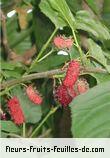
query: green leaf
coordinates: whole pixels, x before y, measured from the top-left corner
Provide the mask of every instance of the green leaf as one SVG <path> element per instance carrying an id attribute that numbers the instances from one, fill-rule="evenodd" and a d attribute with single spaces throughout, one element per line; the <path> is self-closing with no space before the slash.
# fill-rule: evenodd
<path id="1" fill-rule="evenodd" d="M 100 62 L 104 65 L 106 65 L 106 59 L 104 55 L 103 51 L 100 46 L 91 39 L 88 39 L 89 49 L 89 55 L 90 55 L 96 59 L 96 60 Z"/>
<path id="2" fill-rule="evenodd" d="M 89 49 L 89 55 L 93 57 L 95 59 L 105 67 L 107 68 L 107 61 L 104 55 L 104 53 L 100 46 L 93 41 L 92 39 L 88 39 Z"/>
<path id="3" fill-rule="evenodd" d="M 19 133 L 20 131 L 20 129 L 11 121 L 2 121 L 2 119 L 0 123 L 1 125 L 1 130 L 4 131 L 11 133 Z"/>
<path id="4" fill-rule="evenodd" d="M 18 19 L 16 15 L 14 17 L 7 19 L 7 36 L 9 44 L 11 48 L 12 49 L 13 49 L 15 53 L 20 54 L 24 54 L 25 51 L 31 48 L 32 43 L 31 40 L 32 27 L 30 27 L 26 29 L 21 31 L 19 28 Z"/>
<path id="5" fill-rule="evenodd" d="M 41 114 L 42 116 L 41 111 L 41 106 L 43 105 L 37 105 L 31 102 L 28 98 L 25 91 L 19 86 L 15 87 L 17 88 L 13 88 L 12 92 L 11 90 L 12 94 L 13 95 L 17 96 L 18 100 L 19 98 L 20 104 L 21 106 L 25 117 L 26 123 L 37 123 L 41 118 Z"/>
<path id="6" fill-rule="evenodd" d="M 30 72 L 40 72 L 49 70 L 58 68 L 60 66 L 64 63 L 69 60 L 69 56 L 57 55 L 54 55 L 50 56 L 42 61 L 38 63 L 32 68 Z"/>
<path id="7" fill-rule="evenodd" d="M 1 131 L 0 134 L 0 138 L 7 138 L 7 133 Z"/>
<path id="8" fill-rule="evenodd" d="M 40 12 L 38 6 L 36 6 L 36 9 L 33 14 L 33 29 L 36 42 L 37 50 L 38 53 L 42 48 L 42 47 L 46 42 L 51 35 L 53 31 L 54 27 L 54 25 L 48 18 L 47 19 L 45 15 Z"/>
<path id="9" fill-rule="evenodd" d="M 62 27 L 68 25 L 72 28 L 76 27 L 75 26 L 75 19 L 70 10 L 65 0 L 48 0 L 44 1 L 46 0 L 41 0 L 40 6 L 41 10 L 44 14 L 48 16 L 55 25 L 55 26 L 59 28 L 60 27 Z"/>
<path id="10" fill-rule="evenodd" d="M 94 73 L 93 75 L 96 79 L 98 84 L 99 83 L 106 82 L 106 81 L 110 81 L 110 74 L 105 74 L 107 75 L 103 74 L 99 73 L 101 74 L 96 73 L 98 74 Z"/>
<path id="11" fill-rule="evenodd" d="M 105 23 L 109 28 L 110 30 L 110 0 L 104 0 L 103 9 L 102 16 Z"/>
<path id="12" fill-rule="evenodd" d="M 105 51 L 104 54 L 109 61 L 110 59 L 110 51 Z"/>
<path id="13" fill-rule="evenodd" d="M 50 18 L 57 28 L 59 28 L 67 25 L 65 21 L 57 14 L 59 13 L 54 10 L 53 9 L 51 6 L 51 5 L 48 0 L 47 1 L 43 0 L 40 4 L 41 5 L 39 5 L 41 10 L 46 16 Z"/>
<path id="14" fill-rule="evenodd" d="M 15 70 L 16 71 L 12 70 L 14 71 L 9 71 L 5 70 L 3 73 L 4 76 L 8 78 L 12 78 L 10 77 L 16 78 L 20 78 L 21 76 L 20 72 L 18 72 Z"/>
<path id="15" fill-rule="evenodd" d="M 82 8 L 82 0 L 66 0 L 67 3 L 69 7 L 73 14 L 74 13 L 75 15 L 76 11 L 83 9 Z"/>
<path id="16" fill-rule="evenodd" d="M 99 13 L 99 6 L 98 6 L 96 1 L 90 0 L 86 0 L 87 3 L 94 12 L 94 13 L 98 15 Z"/>
<path id="17" fill-rule="evenodd" d="M 110 39 L 110 34 L 108 28 L 101 23 L 100 21 L 93 19 L 89 13 L 90 12 L 84 11 L 78 11 L 76 14 L 76 23 L 77 29 L 83 30 L 88 32 L 95 36 L 98 40 L 106 40 Z"/>
<path id="18" fill-rule="evenodd" d="M 2 70 L 13 70 L 17 67 L 22 67 L 22 64 L 18 63 L 14 63 L 10 62 L 1 61 L 1 66 Z"/>
<path id="19" fill-rule="evenodd" d="M 2 60 L 1 62 L 2 74 L 4 77 L 10 79 L 12 77 L 13 78 L 17 78 L 21 77 L 22 72 L 23 74 L 23 69 L 25 69 L 25 68 L 21 63 L 17 62 L 16 63 L 8 62 Z"/>
<path id="20" fill-rule="evenodd" d="M 69 53 L 70 53 L 72 59 L 78 58 L 79 57 L 79 53 L 76 47 L 74 46 L 72 46 L 72 47 Z"/>
<path id="21" fill-rule="evenodd" d="M 110 81 L 99 85 L 89 90 L 87 93 L 80 95 L 74 99 L 70 105 L 72 116 L 71 114 L 72 120 L 72 125 L 71 129 L 73 136 L 79 138 L 92 138 L 97 137 L 95 138 L 104 137 L 110 137 Z"/>

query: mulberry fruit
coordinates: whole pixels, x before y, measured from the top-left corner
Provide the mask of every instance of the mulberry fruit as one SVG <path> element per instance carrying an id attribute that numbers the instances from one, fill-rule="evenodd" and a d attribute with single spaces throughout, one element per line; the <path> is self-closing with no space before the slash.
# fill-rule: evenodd
<path id="1" fill-rule="evenodd" d="M 87 79 L 81 78 L 83 79 L 79 79 L 76 84 L 77 93 L 80 94 L 84 93 L 89 89 L 89 85 L 87 81 L 85 80 Z"/>
<path id="2" fill-rule="evenodd" d="M 63 85 L 61 85 L 57 88 L 56 92 L 56 96 L 58 100 L 61 104 L 61 105 L 65 107 L 72 101 L 72 97 L 68 94 L 67 88 Z"/>
<path id="3" fill-rule="evenodd" d="M 66 74 L 65 79 L 64 77 L 63 84 L 67 87 L 73 87 L 77 80 L 80 72 L 80 65 L 78 61 L 72 60 L 69 64 Z"/>
<path id="4" fill-rule="evenodd" d="M 66 38 L 63 36 L 58 36 L 54 38 L 53 42 L 55 46 L 59 49 L 64 49 L 65 48 L 70 49 L 71 48 L 73 44 L 73 40 L 70 38 Z"/>
<path id="5" fill-rule="evenodd" d="M 43 101 L 41 96 L 39 95 L 37 91 L 35 91 L 31 85 L 26 88 L 26 92 L 28 97 L 34 104 L 38 104 L 38 105 L 42 104 L 42 100 Z"/>
<path id="6" fill-rule="evenodd" d="M 15 124 L 19 125 L 23 123 L 25 121 L 23 112 L 20 106 L 20 103 L 17 97 L 15 96 L 9 100 L 8 103 L 8 109 L 9 107 L 10 114 Z"/>
<path id="7" fill-rule="evenodd" d="M 76 96 L 76 93 L 74 89 L 74 87 L 68 87 L 70 88 L 67 87 L 68 94 L 73 98 L 77 97 Z"/>

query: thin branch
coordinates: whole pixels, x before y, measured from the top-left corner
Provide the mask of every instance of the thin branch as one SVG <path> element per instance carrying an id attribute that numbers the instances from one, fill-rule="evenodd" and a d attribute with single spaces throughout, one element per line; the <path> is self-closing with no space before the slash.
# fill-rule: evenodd
<path id="1" fill-rule="evenodd" d="M 100 68 L 86 67 L 81 67 L 82 73 L 84 72 L 85 73 L 96 73 L 109 74 L 107 70 L 105 69 Z"/>
<path id="2" fill-rule="evenodd" d="M 3 89 L 7 88 L 14 85 L 24 82 L 35 79 L 46 78 L 52 78 L 54 75 L 64 73 L 65 71 L 66 70 L 57 69 L 56 70 L 52 70 L 44 72 L 39 73 L 35 73 L 28 75 L 26 75 L 18 79 L 14 79 L 9 81 L 7 81 L 2 84 L 1 85 L 0 90 Z"/>
<path id="3" fill-rule="evenodd" d="M 7 37 L 6 21 L 6 18 L 2 10 L 0 10 L 0 14 L 1 20 L 2 29 L 3 43 L 4 47 L 7 57 L 8 59 L 10 55 L 13 51 L 10 49 L 8 42 Z"/>
<path id="4" fill-rule="evenodd" d="M 27 75 L 24 76 L 18 79 L 14 79 L 9 81 L 3 82 L 0 86 L 0 90 L 2 90 L 6 88 L 8 88 L 12 86 L 16 85 L 20 83 L 25 82 L 36 79 L 45 78 L 53 78 L 54 75 L 56 75 L 64 73 L 66 70 L 67 69 L 61 70 L 63 69 L 54 69 L 56 70 L 45 71 L 47 72 L 35 73 Z M 81 67 L 81 74 L 84 73 L 96 73 L 109 74 L 107 70 L 99 68 L 82 67 Z"/>

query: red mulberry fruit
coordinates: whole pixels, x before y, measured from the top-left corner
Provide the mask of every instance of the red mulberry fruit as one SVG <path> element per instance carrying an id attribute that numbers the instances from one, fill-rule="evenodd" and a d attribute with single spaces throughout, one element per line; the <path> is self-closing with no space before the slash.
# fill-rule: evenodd
<path id="1" fill-rule="evenodd" d="M 78 61 L 76 61 L 72 60 L 69 64 L 66 74 L 65 79 L 64 77 L 63 84 L 67 87 L 73 87 L 78 78 L 80 71 L 80 65 Z"/>
<path id="2" fill-rule="evenodd" d="M 68 94 L 73 98 L 77 97 L 76 96 L 76 93 L 74 89 L 74 87 L 68 87 L 70 88 L 67 87 Z"/>
<path id="3" fill-rule="evenodd" d="M 43 101 L 41 96 L 39 95 L 37 91 L 35 91 L 31 85 L 26 88 L 26 92 L 28 97 L 34 104 L 38 104 L 38 105 L 42 104 L 42 100 Z"/>
<path id="4" fill-rule="evenodd" d="M 58 100 L 61 104 L 61 105 L 65 107 L 72 101 L 72 97 L 68 94 L 67 88 L 63 85 L 61 85 L 57 88 L 56 92 L 56 96 Z"/>
<path id="5" fill-rule="evenodd" d="M 78 94 L 80 94 L 84 93 L 89 89 L 89 85 L 86 80 L 87 79 L 82 79 L 84 78 L 80 79 L 79 79 L 76 84 L 76 90 Z"/>
<path id="6" fill-rule="evenodd" d="M 15 124 L 19 125 L 23 123 L 25 121 L 23 112 L 20 106 L 20 104 L 18 98 L 15 96 L 8 101 L 8 106 L 10 113 L 10 114 L 12 118 L 15 123 Z"/>
<path id="7" fill-rule="evenodd" d="M 71 48 L 73 44 L 73 40 L 70 38 L 69 38 L 65 40 L 65 47 L 69 49 Z"/>
<path id="8" fill-rule="evenodd" d="M 70 38 L 66 38 L 63 36 L 58 36 L 54 38 L 53 42 L 55 46 L 59 49 L 63 49 L 66 48 L 70 49 L 71 48 L 73 44 L 73 40 Z"/>

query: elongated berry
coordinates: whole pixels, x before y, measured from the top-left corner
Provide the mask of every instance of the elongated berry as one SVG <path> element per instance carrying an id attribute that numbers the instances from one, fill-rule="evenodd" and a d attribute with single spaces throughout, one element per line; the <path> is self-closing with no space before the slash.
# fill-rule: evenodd
<path id="1" fill-rule="evenodd" d="M 65 107 L 72 101 L 72 98 L 68 93 L 66 86 L 62 85 L 61 85 L 57 88 L 56 92 L 56 96 L 61 105 Z"/>
<path id="2" fill-rule="evenodd" d="M 8 101 L 8 106 L 10 114 L 15 124 L 20 125 L 21 124 L 25 121 L 23 112 L 21 108 L 20 103 L 17 97 L 15 96 Z"/>
<path id="3" fill-rule="evenodd" d="M 69 64 L 66 74 L 65 79 L 64 77 L 63 84 L 67 87 L 73 87 L 78 78 L 80 71 L 80 65 L 78 61 L 72 60 Z"/>
<path id="4" fill-rule="evenodd" d="M 26 88 L 26 92 L 28 97 L 33 103 L 38 105 L 42 104 L 43 99 L 42 98 L 37 91 L 35 91 L 31 85 Z"/>

